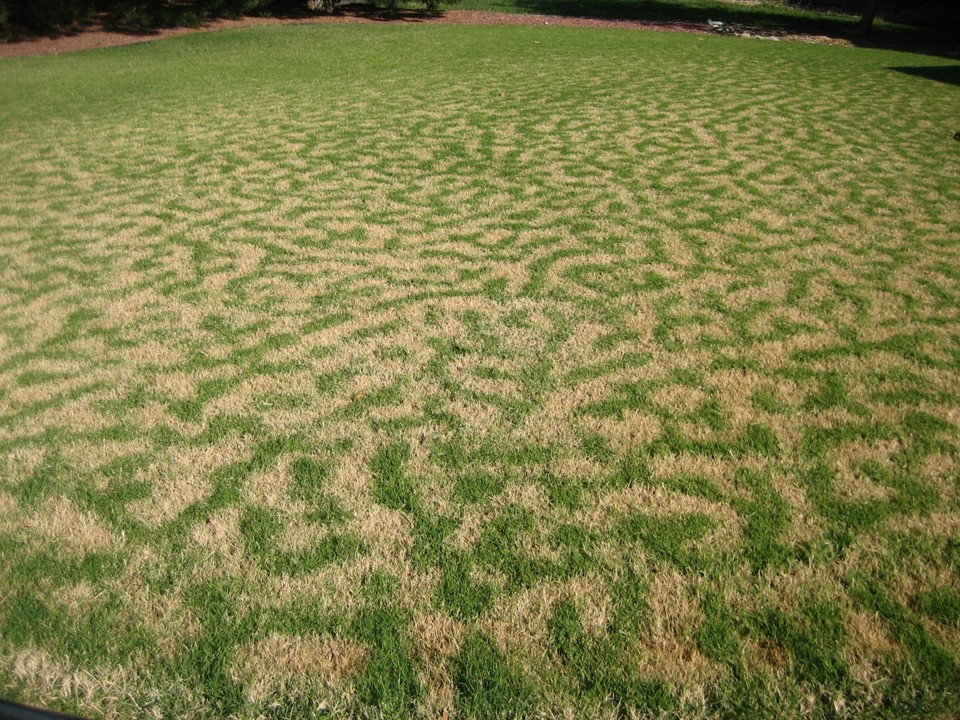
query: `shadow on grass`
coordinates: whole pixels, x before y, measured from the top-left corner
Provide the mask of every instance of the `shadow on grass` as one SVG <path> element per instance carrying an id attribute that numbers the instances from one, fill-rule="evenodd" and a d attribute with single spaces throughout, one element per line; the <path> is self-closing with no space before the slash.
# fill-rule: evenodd
<path id="1" fill-rule="evenodd" d="M 775 7 L 728 3 L 687 4 L 662 0 L 606 0 L 599 2 L 588 0 L 515 0 L 516 6 L 528 12 L 609 19 L 623 19 L 659 22 L 695 22 L 704 23 L 709 19 L 726 23 L 807 33 L 811 34 L 848 33 L 851 29 L 851 19 L 847 17 L 784 12 Z"/>
<path id="2" fill-rule="evenodd" d="M 921 66 L 917 67 L 907 66 L 892 66 L 888 68 L 890 70 L 951 85 L 960 87 L 960 64 L 953 65 L 933 66 Z"/>
<path id="3" fill-rule="evenodd" d="M 857 33 L 858 16 L 795 10 L 785 6 L 739 3 L 720 0 L 691 0 L 686 2 L 675 0 L 488 0 L 485 4 L 492 10 L 511 10 L 537 14 L 641 21 L 666 24 L 675 23 L 694 23 L 706 25 L 707 20 L 723 22 L 730 31 L 762 35 L 813 35 L 848 41 L 856 46 L 892 49 L 949 57 L 960 57 L 960 46 L 957 29 L 953 27 L 932 27 L 924 28 L 878 21 L 872 34 L 864 36 Z"/>
<path id="4" fill-rule="evenodd" d="M 849 15 L 795 10 L 785 6 L 740 3 L 730 0 L 466 0 L 467 9 L 474 9 L 611 20 L 633 20 L 666 26 L 697 25 L 708 31 L 707 19 L 722 22 L 726 33 L 770 36 L 805 35 L 821 36 L 848 42 L 856 46 L 899 50 L 951 58 L 960 58 L 960 44 L 954 27 L 927 28 L 879 23 L 870 36 L 856 34 L 857 18 Z M 100 12 L 94 24 L 108 30 L 139 36 L 156 35 L 158 29 L 180 26 L 202 27 L 213 19 L 197 15 L 187 4 L 167 3 L 158 6 L 143 5 L 144 11 L 127 17 Z M 399 7 L 392 9 L 382 6 L 374 0 L 349 0 L 333 11 L 334 16 L 384 22 L 422 22 L 443 15 L 410 5 L 417 0 L 397 0 Z M 304 0 L 277 0 L 264 15 L 291 20 L 301 19 L 305 22 L 324 14 L 308 10 Z M 50 37 L 76 34 L 85 30 L 81 25 L 48 32 Z M 6 41 L 26 40 L 38 35 L 15 34 Z M 459 0 L 440 0 L 446 8 L 457 9 Z M 913 68 L 919 76 L 932 68 Z M 931 79 L 957 84 L 939 76 Z M 947 67 L 942 70 L 948 75 L 954 71 Z"/>

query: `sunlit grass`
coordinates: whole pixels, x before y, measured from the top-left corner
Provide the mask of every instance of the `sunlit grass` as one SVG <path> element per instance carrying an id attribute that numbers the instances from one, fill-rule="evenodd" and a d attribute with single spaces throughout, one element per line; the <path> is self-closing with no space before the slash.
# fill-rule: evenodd
<path id="1" fill-rule="evenodd" d="M 0 61 L 0 581 L 0 694 L 31 703 L 106 717 L 516 716 L 909 717 L 958 712 L 960 474 L 958 470 L 960 147 L 952 138 L 960 107 L 948 60 L 866 50 L 639 31 L 386 25 L 292 27 L 216 33 L 79 55 Z"/>

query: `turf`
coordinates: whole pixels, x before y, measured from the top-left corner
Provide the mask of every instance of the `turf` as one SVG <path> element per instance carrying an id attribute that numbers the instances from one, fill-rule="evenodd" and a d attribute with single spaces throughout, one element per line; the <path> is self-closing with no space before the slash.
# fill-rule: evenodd
<path id="1" fill-rule="evenodd" d="M 618 19 L 630 19 L 663 22 L 684 22 L 705 23 L 707 19 L 753 27 L 790 29 L 797 32 L 850 32 L 858 18 L 838 11 L 819 11 L 780 0 L 763 0 L 751 2 L 732 0 L 457 0 L 455 7 L 459 9 Z M 875 29 L 888 30 L 894 26 L 882 19 L 877 21 Z"/>
<path id="2" fill-rule="evenodd" d="M 294 718 L 317 716 L 917 717 L 960 713 L 960 474 L 958 470 L 960 159 L 957 87 L 930 78 L 958 63 L 919 55 L 680 34 L 528 27 L 492 28 L 408 24 L 270 28 L 195 35 L 173 41 L 0 64 L 0 695 L 97 717 Z"/>

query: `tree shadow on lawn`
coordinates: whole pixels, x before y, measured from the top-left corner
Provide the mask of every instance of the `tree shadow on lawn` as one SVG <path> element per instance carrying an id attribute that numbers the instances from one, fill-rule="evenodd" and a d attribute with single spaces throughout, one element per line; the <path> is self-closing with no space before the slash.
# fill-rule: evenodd
<path id="1" fill-rule="evenodd" d="M 603 19 L 635 20 L 666 24 L 679 22 L 705 24 L 707 20 L 720 21 L 735 32 L 774 36 L 791 35 L 813 35 L 848 41 L 856 46 L 900 50 L 949 57 L 960 57 L 956 28 L 925 28 L 903 25 L 880 24 L 868 37 L 857 33 L 858 17 L 831 13 L 798 13 L 772 6 L 731 3 L 705 3 L 701 6 L 664 0 L 493 0 L 489 3 L 492 10 L 520 9 L 530 13 Z"/>
<path id="2" fill-rule="evenodd" d="M 953 65 L 933 66 L 891 66 L 887 69 L 894 71 L 917 77 L 923 78 L 943 83 L 960 87 L 960 64 Z"/>
<path id="3" fill-rule="evenodd" d="M 694 22 L 705 23 L 708 19 L 733 24 L 782 29 L 813 34 L 844 33 L 851 29 L 850 18 L 840 16 L 834 17 L 821 15 L 809 16 L 778 12 L 774 8 L 731 3 L 723 8 L 708 8 L 657 0 L 606 0 L 599 2 L 588 0 L 514 0 L 517 6 L 529 12 L 557 15 L 570 15 L 593 18 L 639 20 L 661 22 Z"/>
<path id="4" fill-rule="evenodd" d="M 707 19 L 724 23 L 722 34 L 741 34 L 770 36 L 811 35 L 847 41 L 857 46 L 897 50 L 960 59 L 960 46 L 956 28 L 927 28 L 881 25 L 869 37 L 856 34 L 857 17 L 823 13 L 798 13 L 768 5 L 754 5 L 731 2 L 705 2 L 701 5 L 665 0 L 485 0 L 481 6 L 486 10 L 610 20 L 634 20 L 671 27 L 686 24 L 697 25 L 708 31 Z M 101 13 L 95 19 L 94 25 L 110 31 L 146 37 L 158 34 L 159 29 L 181 26 L 203 27 L 209 19 L 189 13 L 189 6 L 179 15 L 176 4 L 164 7 L 167 14 L 162 19 L 148 14 L 130 18 Z M 442 16 L 443 10 L 432 12 L 419 7 L 410 7 L 410 0 L 399 0 L 399 7 L 391 9 L 375 2 L 360 0 L 339 5 L 332 14 L 341 18 L 388 22 L 422 22 Z M 290 20 L 310 20 L 324 14 L 308 10 L 304 0 L 279 0 L 263 15 Z M 76 25 L 44 33 L 49 37 L 68 36 L 82 33 L 87 26 Z M 9 41 L 29 39 L 38 35 L 24 34 L 5 38 Z M 447 8 L 456 9 L 458 0 L 439 0 Z M 931 68 L 914 68 L 919 76 Z"/>

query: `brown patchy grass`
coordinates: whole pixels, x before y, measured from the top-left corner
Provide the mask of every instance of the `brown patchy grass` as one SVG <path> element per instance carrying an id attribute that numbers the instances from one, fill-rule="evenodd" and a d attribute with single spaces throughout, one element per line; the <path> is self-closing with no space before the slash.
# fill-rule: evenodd
<path id="1" fill-rule="evenodd" d="M 25 700 L 104 717 L 298 717 L 324 708 L 344 716 L 764 717 L 940 714 L 954 712 L 957 672 L 958 352 L 956 164 L 944 158 L 935 127 L 955 116 L 944 88 L 887 69 L 917 59 L 866 52 L 640 34 L 415 27 L 304 28 L 206 36 L 120 52 L 156 86 L 127 114 L 113 107 L 131 92 L 107 53 L 76 58 L 77 67 L 29 61 L 0 76 L 14 103 L 0 111 L 0 206 L 0 581 L 0 690 Z M 172 76 L 173 57 L 203 69 L 227 74 L 219 85 Z M 64 100 L 43 104 L 22 89 L 62 75 Z M 71 84 L 82 70 L 93 89 L 78 100 Z M 403 56 L 415 66 L 400 74 L 386 60 Z"/>
<path id="2" fill-rule="evenodd" d="M 365 661 L 365 650 L 353 642 L 309 635 L 303 636 L 271 635 L 241 653 L 235 664 L 236 678 L 245 684 L 249 697 L 254 701 L 281 697 L 294 691 L 307 689 L 311 686 L 340 689 L 359 673 Z"/>

